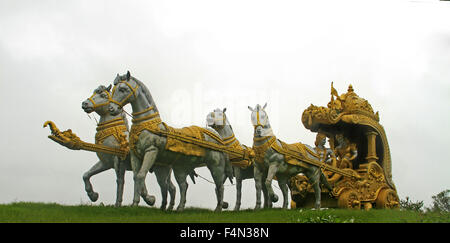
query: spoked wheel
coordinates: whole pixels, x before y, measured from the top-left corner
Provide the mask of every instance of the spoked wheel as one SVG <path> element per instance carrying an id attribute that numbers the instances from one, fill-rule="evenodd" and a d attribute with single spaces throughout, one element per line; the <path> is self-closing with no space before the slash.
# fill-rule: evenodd
<path id="1" fill-rule="evenodd" d="M 376 203 L 376 208 L 383 209 L 392 209 L 399 208 L 399 199 L 397 194 L 394 190 L 390 189 L 383 189 L 378 195 L 378 196 L 375 203 Z"/>
<path id="2" fill-rule="evenodd" d="M 354 209 L 360 209 L 361 207 L 361 203 L 358 199 L 358 194 L 353 190 L 348 190 L 346 191 L 345 191 L 339 196 L 338 201 L 338 206 L 339 208 Z"/>

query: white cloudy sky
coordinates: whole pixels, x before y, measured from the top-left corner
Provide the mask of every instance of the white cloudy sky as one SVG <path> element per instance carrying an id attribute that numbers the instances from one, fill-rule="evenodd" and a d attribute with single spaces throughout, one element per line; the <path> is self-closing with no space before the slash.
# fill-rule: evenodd
<path id="1" fill-rule="evenodd" d="M 357 94 L 367 99 L 380 114 L 382 124 L 387 132 L 392 158 L 393 178 L 401 198 L 409 196 L 414 200 L 422 200 L 429 204 L 433 195 L 450 188 L 449 138 L 450 70 L 450 3 L 435 1 L 172 1 L 23 1 L 2 0 L 0 5 L 0 105 L 3 114 L 0 122 L 1 146 L 0 173 L 0 203 L 19 201 L 55 202 L 65 204 L 76 204 L 89 202 L 81 177 L 97 160 L 95 153 L 69 150 L 48 139 L 49 130 L 41 127 L 46 120 L 52 120 L 63 130 L 70 128 L 85 141 L 94 142 L 95 124 L 81 109 L 81 102 L 88 97 L 97 86 L 110 84 L 117 73 L 123 74 L 128 70 L 149 87 L 165 122 L 173 126 L 204 125 L 207 113 L 218 107 L 225 107 L 238 139 L 244 144 L 251 145 L 253 132 L 247 107 L 268 102 L 268 112 L 275 134 L 284 141 L 313 144 L 314 135 L 303 127 L 300 120 L 301 113 L 311 104 L 326 105 L 330 98 L 330 84 L 332 80 L 340 94 L 352 83 Z M 198 184 L 189 186 L 187 206 L 215 208 L 214 186 L 198 178 Z M 111 170 L 92 178 L 92 182 L 100 197 L 97 203 L 114 204 L 116 190 L 115 173 Z M 255 202 L 254 182 L 247 179 L 244 183 L 243 208 L 253 207 Z M 125 205 L 132 202 L 132 173 L 127 171 L 124 198 Z M 150 194 L 156 194 L 158 206 L 161 194 L 152 173 L 147 179 Z M 227 185 L 225 199 L 234 206 L 235 189 Z M 208 170 L 202 167 L 197 173 L 210 178 Z"/>

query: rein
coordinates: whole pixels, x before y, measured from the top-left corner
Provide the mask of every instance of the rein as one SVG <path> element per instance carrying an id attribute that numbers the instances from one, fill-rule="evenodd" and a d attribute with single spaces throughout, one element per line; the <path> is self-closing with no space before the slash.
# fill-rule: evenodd
<path id="1" fill-rule="evenodd" d="M 128 82 L 124 81 L 121 81 L 117 84 L 124 83 L 131 89 L 131 92 L 120 102 L 116 101 L 111 98 L 110 101 L 111 102 L 117 104 L 121 109 L 132 95 L 133 96 L 136 98 L 137 98 L 136 92 L 140 86 L 136 83 L 136 87 L 133 88 Z M 115 85 L 112 92 L 112 96 L 114 96 L 115 90 L 116 92 L 117 85 Z"/>

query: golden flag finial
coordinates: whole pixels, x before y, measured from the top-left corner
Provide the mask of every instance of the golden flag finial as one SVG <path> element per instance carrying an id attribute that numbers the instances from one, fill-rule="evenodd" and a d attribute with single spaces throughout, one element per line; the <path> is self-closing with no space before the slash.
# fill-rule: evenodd
<path id="1" fill-rule="evenodd" d="M 333 87 L 333 82 L 331 82 L 331 94 L 333 99 L 333 96 L 339 97 L 339 96 L 336 89 Z"/>
<path id="2" fill-rule="evenodd" d="M 348 92 L 353 92 L 354 90 L 351 84 L 350 84 L 348 88 Z"/>

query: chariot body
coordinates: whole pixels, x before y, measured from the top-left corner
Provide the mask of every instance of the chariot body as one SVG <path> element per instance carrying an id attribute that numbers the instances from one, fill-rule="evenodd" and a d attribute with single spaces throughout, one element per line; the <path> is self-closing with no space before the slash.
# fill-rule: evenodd
<path id="1" fill-rule="evenodd" d="M 379 122 L 379 112 L 375 113 L 368 101 L 358 96 L 350 85 L 347 92 L 339 96 L 332 84 L 331 89 L 331 100 L 326 107 L 311 105 L 302 114 L 302 122 L 306 129 L 318 133 L 319 140 L 328 137 L 330 148 L 318 147 L 316 142 L 316 152 L 321 156 L 322 170 L 332 188 L 331 191 L 324 187 L 322 189 L 322 206 L 332 208 L 351 208 L 358 209 L 362 207 L 369 209 L 373 207 L 380 208 L 396 208 L 400 205 L 395 186 L 392 180 L 391 159 L 388 142 L 384 129 Z M 314 195 L 312 191 L 312 187 L 304 175 L 300 174 L 290 179 L 291 197 L 291 208 L 312 206 L 314 200 Z"/>

